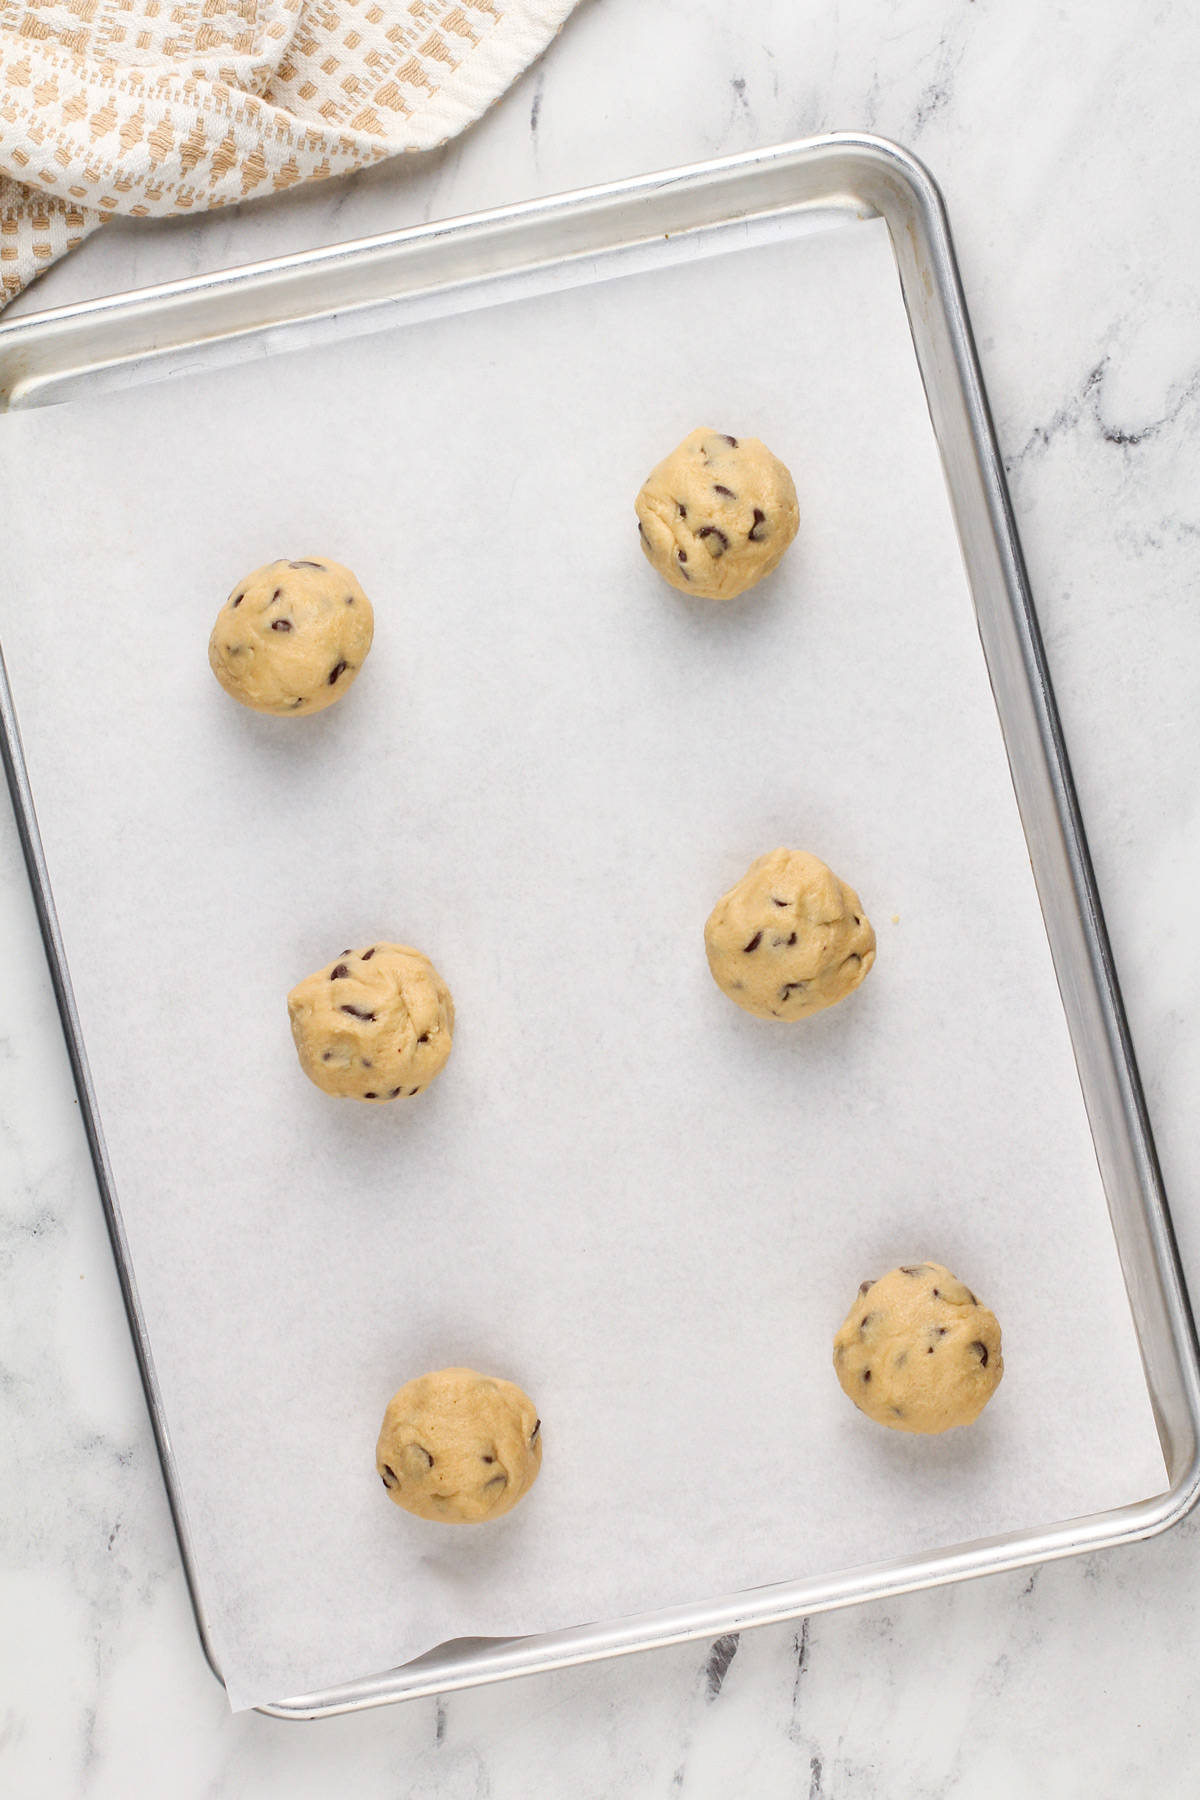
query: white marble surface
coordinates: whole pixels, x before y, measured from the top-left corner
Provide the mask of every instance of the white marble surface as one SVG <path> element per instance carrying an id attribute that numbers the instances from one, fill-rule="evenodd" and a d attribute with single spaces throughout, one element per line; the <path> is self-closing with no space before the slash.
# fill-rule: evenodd
<path id="1" fill-rule="evenodd" d="M 755 0 L 587 0 L 545 59 L 470 136 L 436 156 L 216 218 L 107 229 L 21 301 L 21 310 L 828 128 L 868 127 L 910 146 L 931 164 L 948 201 L 1186 1264 L 1200 1284 L 1200 1153 L 1189 1106 L 1200 1076 L 1200 946 L 1190 918 L 1188 878 L 1200 863 L 1200 771 L 1194 746 L 1200 697 L 1200 255 L 1190 174 L 1200 143 L 1200 32 L 1190 0 L 1048 5 L 1042 0 Z M 11 820 L 0 817 L 0 1041 L 4 1072 L 0 1160 L 0 1793 L 51 1797 L 403 1796 L 403 1800 L 610 1800 L 804 1800 L 1188 1800 L 1200 1790 L 1200 1524 L 1110 1555 L 824 1617 L 717 1648 L 697 1647 L 308 1726 L 230 1714 L 197 1646 Z"/>

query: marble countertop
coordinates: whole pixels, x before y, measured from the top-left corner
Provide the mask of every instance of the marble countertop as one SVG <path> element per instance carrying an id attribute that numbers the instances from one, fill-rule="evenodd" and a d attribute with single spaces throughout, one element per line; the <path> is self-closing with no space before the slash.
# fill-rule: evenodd
<path id="1" fill-rule="evenodd" d="M 1200 1155 L 1189 1108 L 1200 1077 L 1200 948 L 1186 907 L 1188 869 L 1200 867 L 1200 644 L 1195 603 L 1200 557 L 1200 249 L 1187 173 L 1200 146 L 1200 37 L 1189 0 L 1047 6 L 1040 0 L 876 0 L 863 7 L 763 0 L 751 10 L 702 0 L 586 0 L 546 56 L 474 131 L 441 152 L 214 217 L 108 227 L 19 301 L 21 311 L 829 129 L 867 129 L 898 140 L 928 162 L 946 196 L 1186 1267 L 1200 1284 Z M 306 1726 L 230 1712 L 200 1655 L 12 821 L 0 816 L 0 1056 L 0 1445 L 0 1791 L 19 1797 L 402 1797 L 406 1800 L 659 1800 L 1109 1800 L 1189 1800 L 1200 1788 L 1200 1522 L 1136 1547 L 691 1647 Z"/>

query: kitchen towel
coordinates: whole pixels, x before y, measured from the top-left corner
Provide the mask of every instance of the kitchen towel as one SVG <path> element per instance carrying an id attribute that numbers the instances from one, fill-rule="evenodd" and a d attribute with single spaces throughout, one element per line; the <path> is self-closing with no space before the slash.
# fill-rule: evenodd
<path id="1" fill-rule="evenodd" d="M 476 120 L 546 46 L 577 0 L 0 0 L 0 307 L 114 213 L 141 217 L 202 211 L 362 168 L 399 152 L 434 149 Z"/>

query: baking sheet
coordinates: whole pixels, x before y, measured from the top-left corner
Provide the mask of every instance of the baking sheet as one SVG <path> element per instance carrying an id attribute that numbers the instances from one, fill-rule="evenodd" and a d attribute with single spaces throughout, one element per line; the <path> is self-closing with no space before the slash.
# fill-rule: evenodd
<path id="1" fill-rule="evenodd" d="M 1 623 L 58 906 L 167 1415 L 215 1649 L 236 1708 L 389 1668 L 445 1638 L 549 1630 L 1107 1508 L 1162 1489 L 1163 1468 L 885 228 L 862 223 L 244 368 L 3 420 L 0 475 L 10 499 Z M 830 1337 L 861 1278 L 925 1255 L 950 1263 L 997 1310 L 1005 1332 L 1006 1381 L 977 1428 L 927 1443 L 874 1429 L 844 1401 L 830 1368 Z M 790 1033 L 740 1015 L 710 983 L 700 934 L 711 903 L 757 853 L 784 841 L 816 850 L 859 890 L 880 938 L 877 968 L 852 1001 Z M 790 463 L 802 502 L 802 535 L 771 585 L 720 609 L 662 588 L 637 551 L 631 499 L 650 464 L 696 423 L 764 437 Z M 546 1422 L 544 1474 L 527 1503 L 495 1527 L 453 1531 L 399 1515 L 378 1487 L 372 1447 L 386 1397 L 409 1373 L 458 1361 L 496 1370 L 530 1389 Z M 411 1109 L 331 1103 L 299 1074 L 286 1025 L 286 989 L 346 945 L 388 936 L 421 944 L 451 982 L 460 1020 L 448 1071 Z M 206 669 L 207 630 L 232 581 L 268 557 L 316 553 L 354 566 L 377 607 L 376 647 L 348 701 L 309 721 L 259 720 L 232 707 Z"/>

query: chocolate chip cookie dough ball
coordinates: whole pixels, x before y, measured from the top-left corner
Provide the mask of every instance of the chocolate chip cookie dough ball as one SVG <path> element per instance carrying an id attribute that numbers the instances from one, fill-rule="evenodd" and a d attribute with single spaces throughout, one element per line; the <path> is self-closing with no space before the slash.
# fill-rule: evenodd
<path id="1" fill-rule="evenodd" d="M 498 1517 L 513 1509 L 533 1485 L 540 1470 L 542 1454 L 541 1424 L 532 1400 L 515 1384 L 462 1368 L 449 1368 L 408 1381 L 389 1401 L 376 1447 L 376 1468 L 394 1503 L 421 1518 L 450 1523 L 478 1523 Z"/>
<path id="2" fill-rule="evenodd" d="M 649 475 L 635 502 L 643 551 L 656 570 L 677 590 L 722 601 L 743 593 L 775 568 L 797 532 L 798 510 L 795 488 L 787 468 L 756 438 L 738 438 L 703 428 L 694 431 Z"/>
<path id="3" fill-rule="evenodd" d="M 414 947 L 379 942 L 359 951 L 345 950 L 335 962 L 300 982 L 287 997 L 293 1037 L 303 1070 L 327 1094 L 367 1101 L 387 1101 L 418 1094 L 439 1074 L 451 1052 L 455 1010 L 450 991 L 430 961 Z"/>
<path id="4" fill-rule="evenodd" d="M 709 967 L 718 985 L 736 1004 L 757 1017 L 790 1020 L 805 1018 L 842 1000 L 861 983 L 875 962 L 875 936 L 857 895 L 815 855 L 780 848 L 755 860 L 740 881 L 716 903 L 704 930 Z"/>
<path id="5" fill-rule="evenodd" d="M 834 1367 L 843 1390 L 863 1412 L 880 1424 L 909 1433 L 934 1434 L 974 1422 L 996 1389 L 1003 1375 L 1000 1328 L 994 1315 L 945 1266 L 928 1262 L 899 1267 L 875 1282 L 866 1281 L 834 1339 Z"/>
<path id="6" fill-rule="evenodd" d="M 255 571 L 236 586 L 217 617 L 209 643 L 209 662 L 224 691 L 250 709 L 269 714 L 302 715 L 318 712 L 333 704 L 350 688 L 370 649 L 373 635 L 372 606 L 351 571 L 334 561 L 315 560 L 275 561 Z"/>

